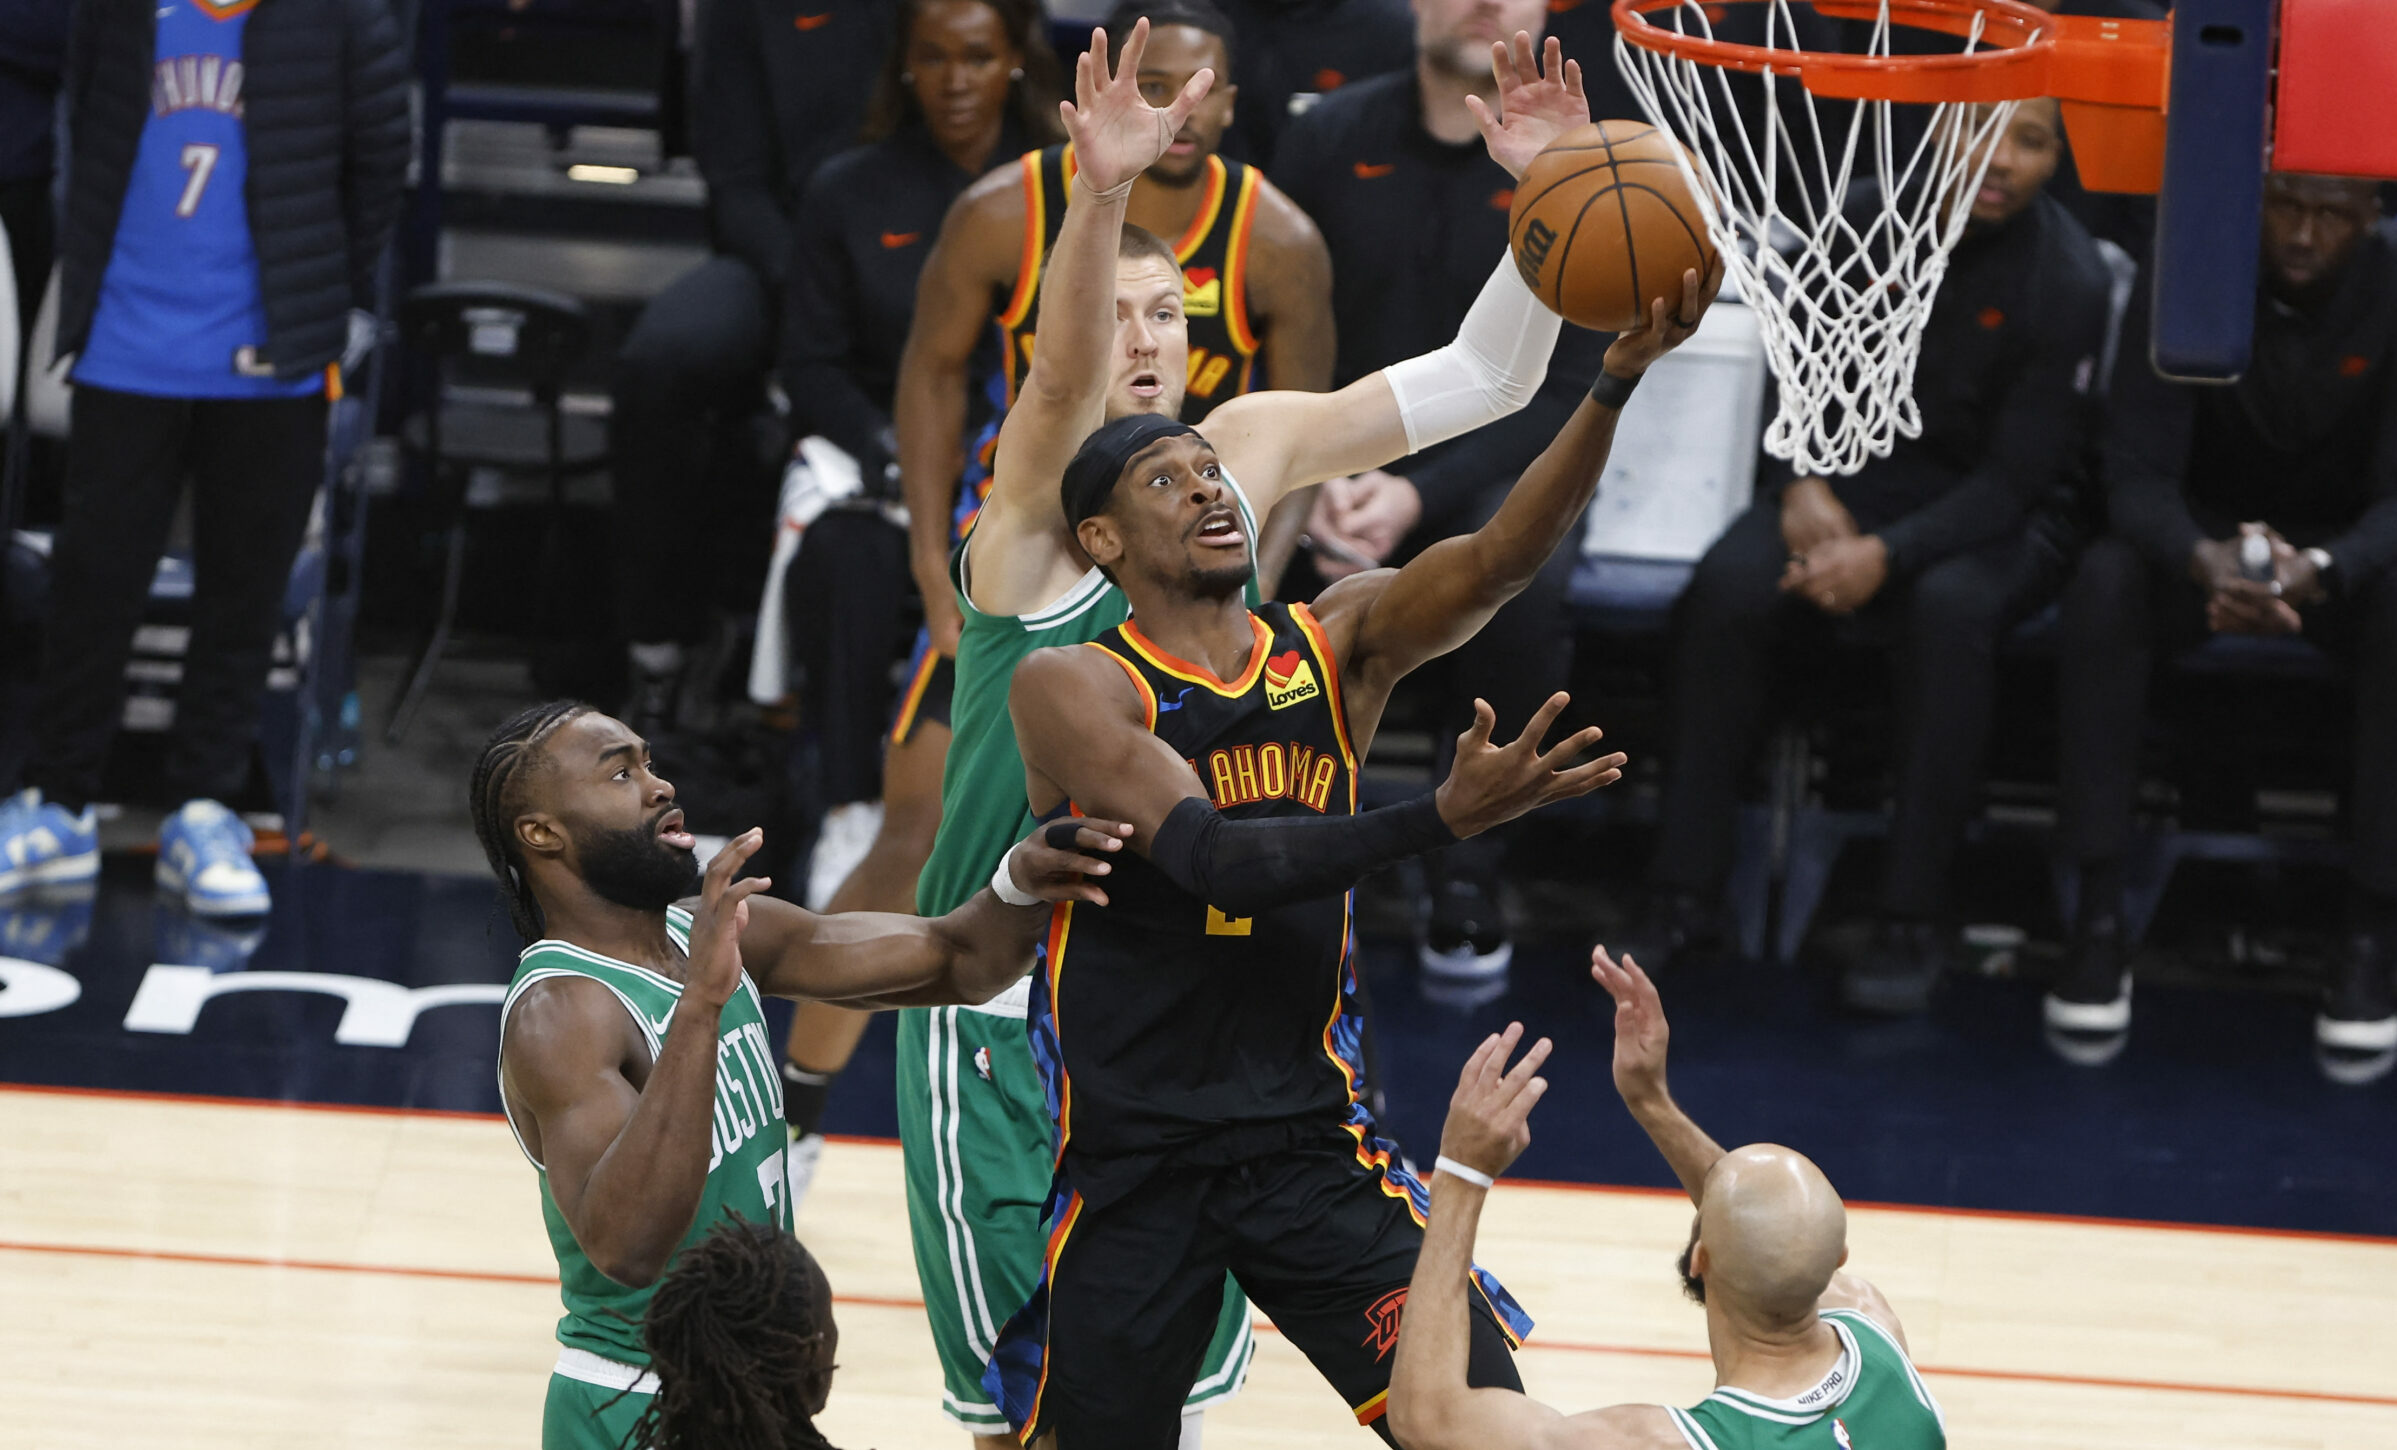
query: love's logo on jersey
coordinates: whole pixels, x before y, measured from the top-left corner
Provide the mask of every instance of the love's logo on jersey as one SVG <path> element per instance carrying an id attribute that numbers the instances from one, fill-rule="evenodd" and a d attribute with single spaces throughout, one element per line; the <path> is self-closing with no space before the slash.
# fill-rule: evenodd
<path id="1" fill-rule="evenodd" d="M 1322 691 L 1311 666 L 1296 649 L 1268 659 L 1264 672 L 1267 701 L 1271 709 L 1278 710 L 1299 702 L 1317 697 Z"/>

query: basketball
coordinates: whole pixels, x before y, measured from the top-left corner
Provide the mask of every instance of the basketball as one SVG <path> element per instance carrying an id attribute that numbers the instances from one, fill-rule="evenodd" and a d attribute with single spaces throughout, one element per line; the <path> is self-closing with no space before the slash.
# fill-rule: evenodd
<path id="1" fill-rule="evenodd" d="M 1600 331 L 1619 332 L 1639 325 L 1657 297 L 1679 309 L 1684 271 L 1694 269 L 1703 277 L 1715 261 L 1702 209 L 1690 192 L 1676 161 L 1677 142 L 1647 122 L 1598 121 L 1558 137 L 1533 160 L 1515 191 L 1509 219 L 1509 242 L 1519 273 L 1538 299 L 1572 323 Z"/>

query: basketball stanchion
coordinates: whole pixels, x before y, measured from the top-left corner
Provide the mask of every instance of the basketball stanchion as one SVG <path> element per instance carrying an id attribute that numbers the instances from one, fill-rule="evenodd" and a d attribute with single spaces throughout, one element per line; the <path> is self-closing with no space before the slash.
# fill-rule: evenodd
<path id="1" fill-rule="evenodd" d="M 2058 96 L 2091 189 L 2154 190 L 2161 165 L 2168 46 L 2162 24 L 2052 16 L 2018 0 L 1816 0 L 1805 12 L 1862 28 L 1861 51 L 1806 50 L 1793 0 L 1727 0 L 1766 7 L 1763 44 L 1732 44 L 1715 34 L 1722 0 L 1615 0 L 1618 63 L 1651 122 L 1683 144 L 1670 148 L 1736 293 L 1756 311 L 1768 362 L 1780 386 L 1764 447 L 1802 473 L 1849 475 L 1923 428 L 1911 386 L 1924 328 L 1977 187 L 2017 100 Z M 1952 53 L 1899 53 L 1899 29 L 1954 41 Z"/>

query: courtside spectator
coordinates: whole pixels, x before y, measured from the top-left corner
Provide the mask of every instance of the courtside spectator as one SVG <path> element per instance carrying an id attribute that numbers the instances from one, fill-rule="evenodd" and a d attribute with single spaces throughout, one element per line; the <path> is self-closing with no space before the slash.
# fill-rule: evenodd
<path id="1" fill-rule="evenodd" d="M 1486 153 L 1465 97 L 1493 95 L 1491 45 L 1520 31 L 1539 37 L 1545 16 L 1539 0 L 1416 0 L 1417 58 L 1412 69 L 1346 86 L 1292 123 L 1276 156 L 1275 177 L 1321 227 L 1332 255 L 1338 344 L 1334 388 L 1449 342 L 1504 251 L 1513 178 Z M 1526 408 L 1470 434 L 1368 474 L 1321 484 L 1307 523 L 1313 570 L 1294 563 L 1286 596 L 1370 566 L 1402 564 L 1433 542 L 1477 529 L 1493 514 L 1520 473 L 1558 431 L 1596 375 L 1603 339 L 1569 326 L 1557 345 L 1546 384 Z M 1476 696 L 1490 701 L 1504 730 L 1518 729 L 1546 698 L 1567 684 L 1572 648 L 1563 606 L 1573 550 L 1562 549 L 1538 578 L 1466 644 L 1429 668 L 1444 712 L 1432 729 L 1443 740 L 1466 728 Z M 1506 833 L 1494 832 L 1454 847 L 1433 863 L 1433 898 L 1424 952 L 1426 965 L 1451 974 L 1493 976 L 1512 958 L 1498 899 L 1497 866 Z"/>
<path id="2" fill-rule="evenodd" d="M 1672 721 L 1650 903 L 1623 946 L 1656 970 L 1693 939 L 1713 935 L 1732 846 L 1740 781 L 1775 694 L 1777 668 L 1850 644 L 1888 651 L 1893 679 L 1894 809 L 1870 943 L 1843 965 L 1842 995 L 1859 1010 L 1904 1014 L 1924 1007 L 1945 955 L 1950 867 L 1977 793 L 1995 689 L 1994 648 L 2002 629 L 2053 593 L 2066 563 L 2043 514 L 2081 459 L 2108 310 L 2110 276 L 2090 236 L 2043 189 L 2058 163 L 2060 133 L 2054 101 L 2024 102 L 1998 143 L 1926 328 L 1914 384 L 1923 430 L 1850 478 L 1762 477 L 1756 502 L 1704 555 L 1677 609 L 1668 682 Z"/>
<path id="3" fill-rule="evenodd" d="M 2276 173 L 2267 178 L 2252 363 L 2233 387 L 2182 385 L 2159 379 L 2139 346 L 2125 346 L 2116 365 L 2102 450 L 2113 533 L 2090 547 L 2066 596 L 2061 672 L 2063 850 L 2080 871 L 2079 906 L 2066 968 L 2046 1002 L 2049 1022 L 2068 1030 L 2121 1031 L 2131 1007 L 2121 904 L 2151 667 L 2212 633 L 2302 636 L 2348 661 L 2354 673 L 2353 778 L 2348 795 L 2353 909 L 2316 1031 L 2324 1046 L 2373 1051 L 2397 1045 L 2390 971 L 2397 954 L 2397 378 L 2397 251 L 2378 229 L 2377 187 L 2369 182 Z M 2270 544 L 2264 578 L 2243 576 L 2240 551 L 2250 533 Z M 2145 308 L 2133 308 L 2124 337 L 2146 337 Z"/>
<path id="4" fill-rule="evenodd" d="M 11 254 L 18 301 L 19 342 L 29 333 L 50 266 L 53 230 L 51 193 L 56 161 L 55 115 L 72 0 L 0 0 L 0 227 L 4 227 Z"/>
<path id="5" fill-rule="evenodd" d="M 809 529 L 793 568 L 793 586 L 818 616 L 794 634 L 806 672 L 806 715 L 816 737 L 827 814 L 811 868 L 810 900 L 834 910 L 913 910 L 916 854 L 895 847 L 900 838 L 928 843 L 938 818 L 940 755 L 929 756 L 921 789 L 894 793 L 929 807 L 930 818 L 895 832 L 882 858 L 864 858 L 877 833 L 893 656 L 903 645 L 909 579 L 906 531 L 882 511 L 899 493 L 891 414 L 900 358 L 913 317 L 918 278 L 950 205 L 978 176 L 1059 139 L 1060 74 L 1038 0 L 905 0 L 899 41 L 884 66 L 861 145 L 829 160 L 811 182 L 798 215 L 784 329 L 782 375 L 796 437 L 821 436 L 857 459 L 867 487 L 859 506 L 830 509 Z M 997 366 L 997 350 L 987 329 L 977 372 Z M 853 889 L 831 895 L 845 877 Z"/>
<path id="6" fill-rule="evenodd" d="M 1223 7 L 1241 41 L 1232 75 L 1218 80 L 1236 85 L 1241 99 L 1233 125 L 1222 146 L 1226 155 L 1272 170 L 1277 142 L 1292 120 L 1319 99 L 1352 82 L 1407 69 L 1414 60 L 1414 24 L 1405 0 L 1225 0 Z"/>
<path id="7" fill-rule="evenodd" d="M 196 586 L 166 782 L 181 805 L 160 830 L 157 880 L 196 913 L 246 916 L 268 909 L 268 887 L 249 859 L 251 831 L 222 804 L 246 784 L 282 597 L 324 469 L 327 410 L 355 308 L 372 307 L 374 275 L 398 210 L 409 139 L 406 59 L 383 0 L 287 0 L 219 8 L 208 0 L 83 0 L 75 9 L 66 90 L 73 147 L 63 229 L 59 352 L 77 354 L 63 510 L 51 557 L 48 620 L 26 789 L 0 807 L 0 889 L 91 877 L 99 867 L 93 801 L 123 705 L 125 667 L 187 475 L 191 481 Z"/>
<path id="8" fill-rule="evenodd" d="M 776 336 L 798 202 L 819 163 L 854 140 L 894 32 L 892 0 L 814 0 L 799 6 L 764 0 L 707 0 L 701 7 L 692 109 L 714 255 L 650 299 L 614 363 L 611 418 L 617 592 L 630 655 L 632 686 L 624 718 L 646 736 L 671 728 L 686 648 L 704 634 L 713 597 L 705 568 L 659 569 L 659 559 L 704 560 L 711 524 L 724 524 L 739 480 L 712 476 L 706 463 L 725 423 L 758 408 L 777 355 Z M 753 526 L 768 528 L 768 510 L 759 509 Z"/>

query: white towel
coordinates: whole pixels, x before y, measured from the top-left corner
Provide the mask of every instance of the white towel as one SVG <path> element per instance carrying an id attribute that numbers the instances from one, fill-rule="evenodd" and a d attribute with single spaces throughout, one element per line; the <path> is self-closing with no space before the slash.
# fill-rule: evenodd
<path id="1" fill-rule="evenodd" d="M 831 505 L 858 496 L 864 489 L 858 461 L 827 439 L 812 436 L 803 439 L 782 477 L 775 542 L 759 610 L 748 685 L 750 699 L 761 705 L 775 704 L 788 693 L 788 647 L 784 605 L 784 578 L 808 527 Z"/>

